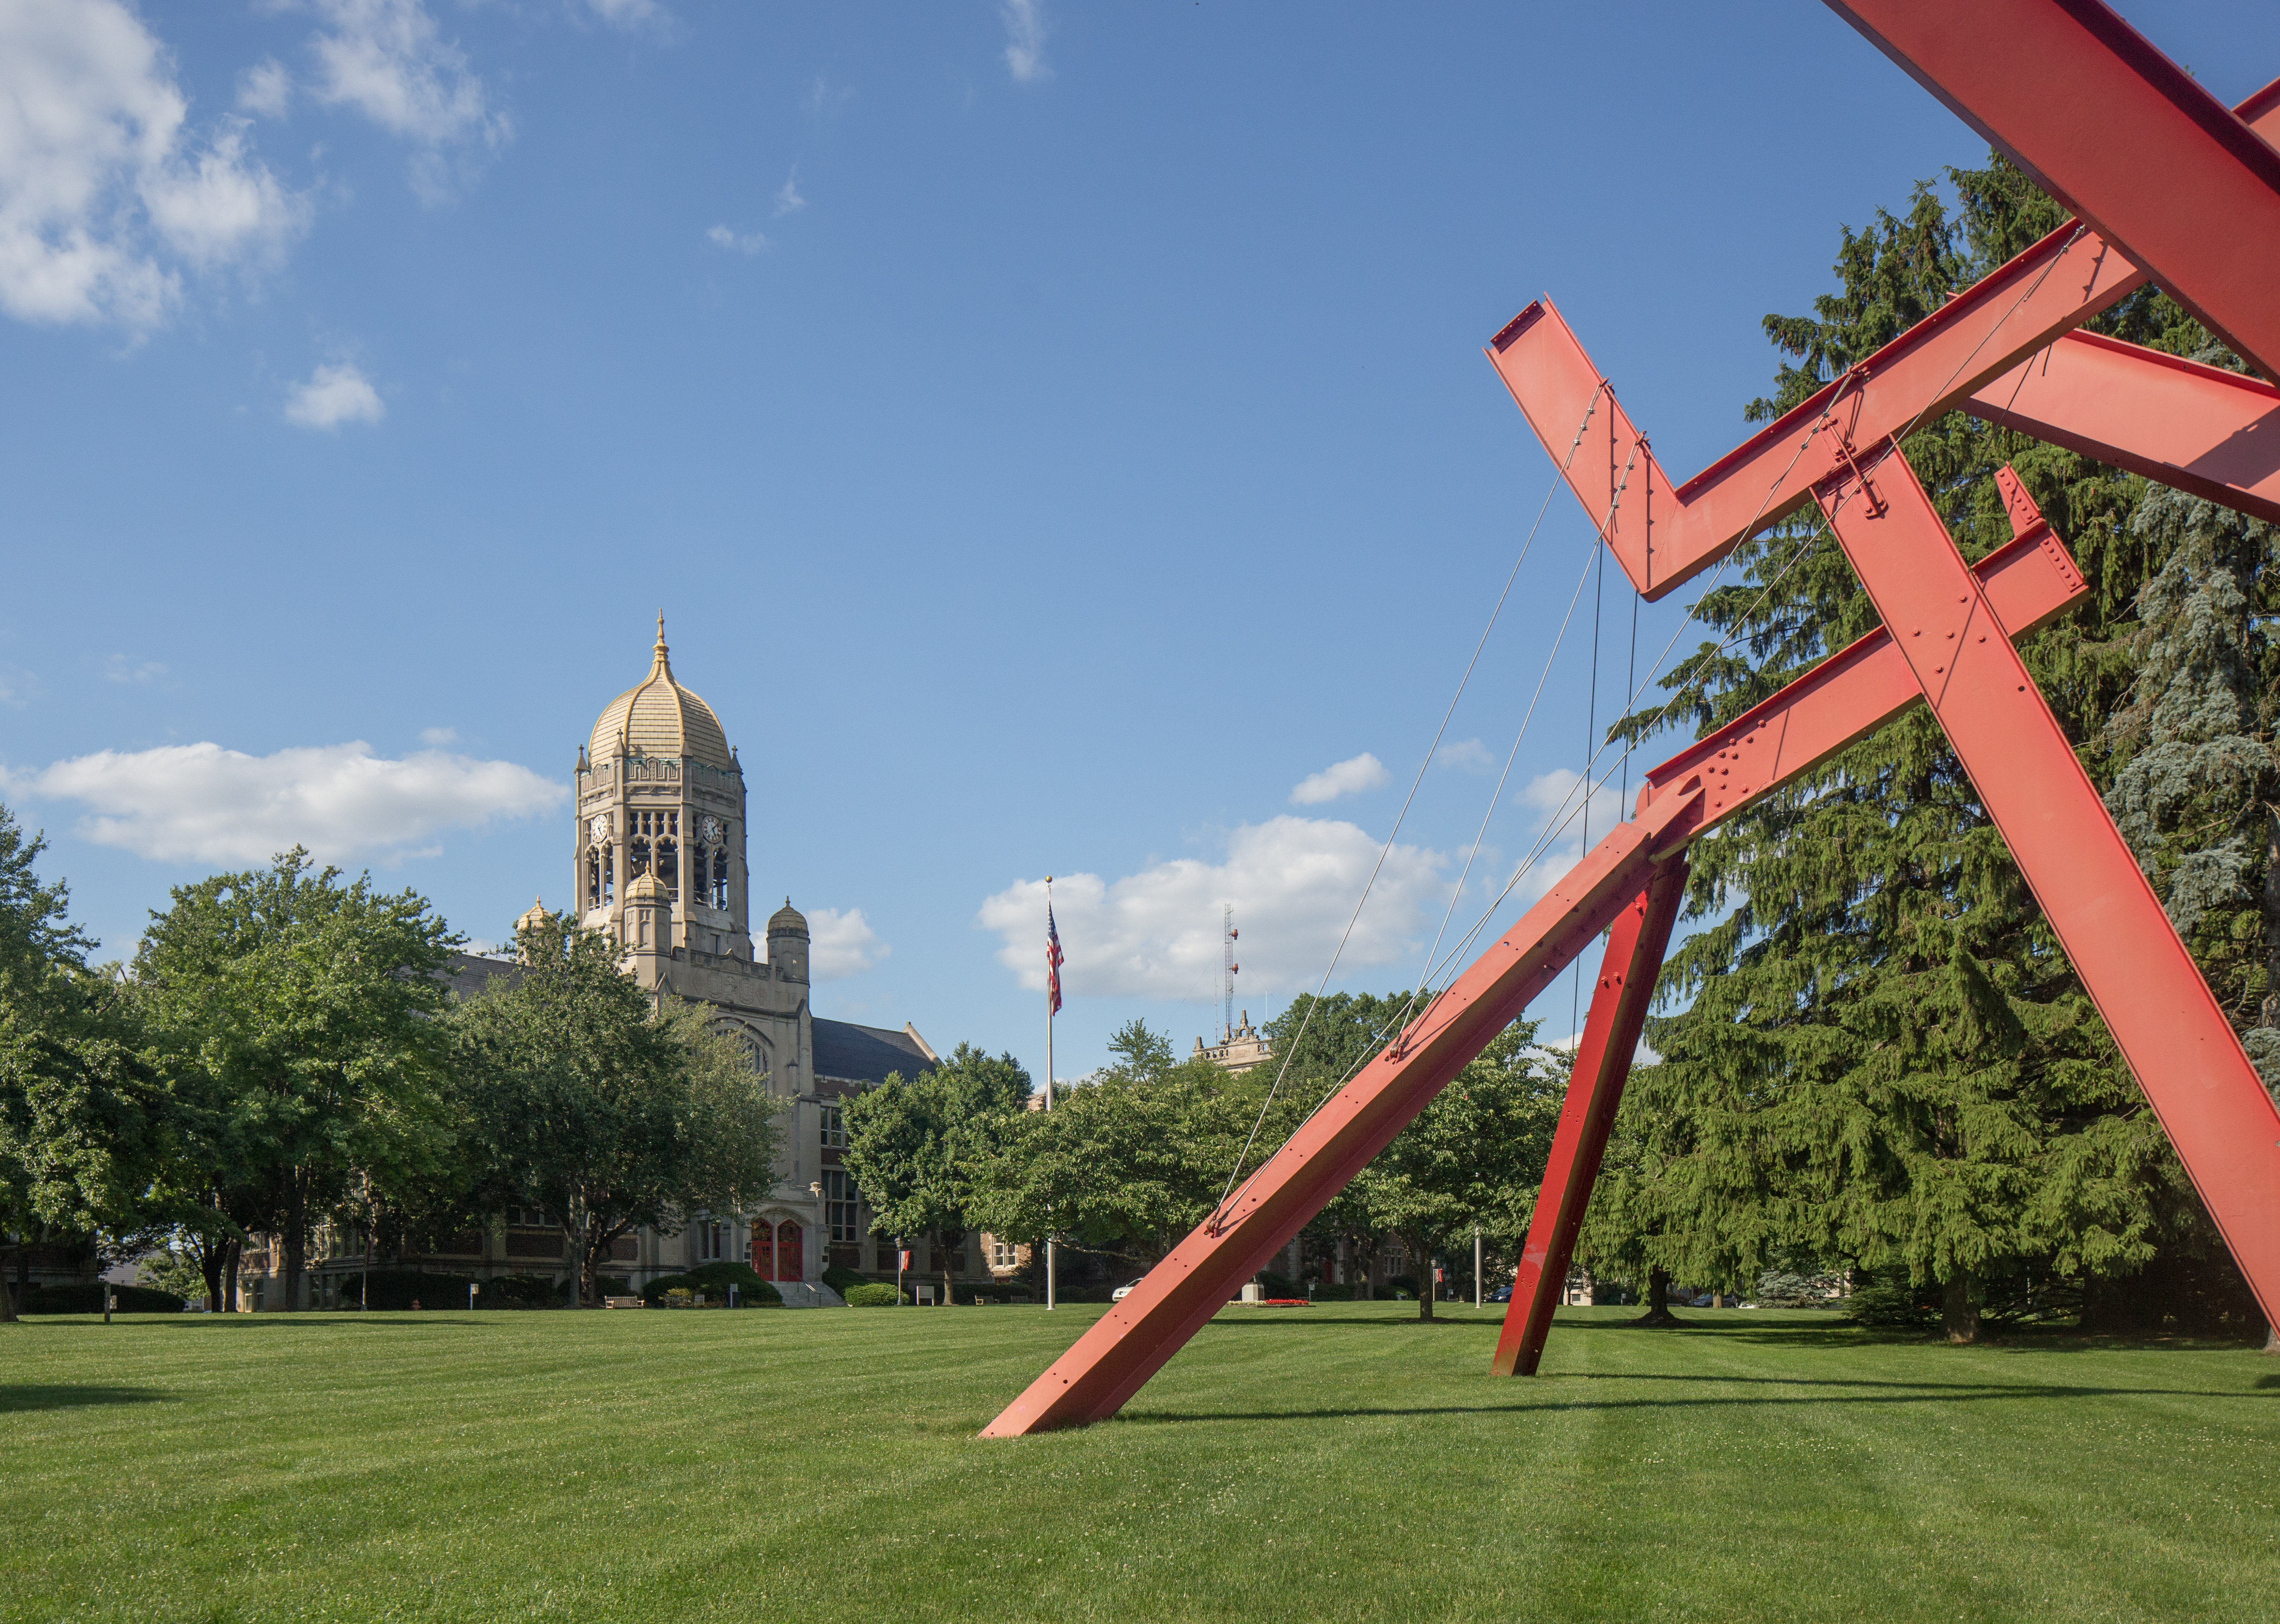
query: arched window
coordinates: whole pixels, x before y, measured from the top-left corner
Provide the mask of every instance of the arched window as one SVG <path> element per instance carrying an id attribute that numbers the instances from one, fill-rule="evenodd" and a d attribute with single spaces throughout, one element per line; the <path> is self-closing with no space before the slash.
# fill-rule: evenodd
<path id="1" fill-rule="evenodd" d="M 712 906 L 725 911 L 729 907 L 729 862 L 728 850 L 723 845 L 713 849 L 712 862 Z"/>

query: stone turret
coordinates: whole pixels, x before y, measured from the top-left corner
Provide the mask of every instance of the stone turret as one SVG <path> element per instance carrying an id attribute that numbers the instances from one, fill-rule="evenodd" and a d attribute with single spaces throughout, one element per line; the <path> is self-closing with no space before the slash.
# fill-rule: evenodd
<path id="1" fill-rule="evenodd" d="M 805 984 L 809 981 L 810 932 L 805 916 L 793 907 L 787 897 L 784 905 L 769 919 L 766 935 L 766 952 L 770 965 L 782 979 Z"/>

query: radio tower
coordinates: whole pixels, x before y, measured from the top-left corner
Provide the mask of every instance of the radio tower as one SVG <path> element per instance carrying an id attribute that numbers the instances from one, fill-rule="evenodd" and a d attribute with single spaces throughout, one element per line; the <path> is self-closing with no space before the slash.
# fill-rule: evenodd
<path id="1" fill-rule="evenodd" d="M 1223 904 L 1222 934 L 1223 983 L 1223 1024 L 1222 1043 L 1231 1043 L 1233 1035 L 1234 983 L 1239 966 L 1236 959 L 1236 943 L 1239 934 L 1232 925 L 1232 904 Z"/>

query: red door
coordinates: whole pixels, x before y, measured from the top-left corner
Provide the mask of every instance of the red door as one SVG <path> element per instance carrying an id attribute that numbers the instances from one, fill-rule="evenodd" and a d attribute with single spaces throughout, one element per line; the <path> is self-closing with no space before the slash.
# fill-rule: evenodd
<path id="1" fill-rule="evenodd" d="M 752 1270 L 764 1280 L 774 1280 L 774 1226 L 770 1224 L 757 1224 L 752 1228 L 751 1248 Z"/>
<path id="2" fill-rule="evenodd" d="M 785 1220 L 779 1228 L 776 1249 L 776 1261 L 778 1272 L 772 1277 L 779 1281 L 799 1281 L 804 1279 L 803 1234 L 801 1227 L 792 1220 Z"/>

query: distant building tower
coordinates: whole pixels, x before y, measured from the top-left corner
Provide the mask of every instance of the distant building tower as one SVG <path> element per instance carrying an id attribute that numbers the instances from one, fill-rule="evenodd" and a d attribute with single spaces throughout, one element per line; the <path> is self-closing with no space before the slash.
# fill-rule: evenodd
<path id="1" fill-rule="evenodd" d="M 1248 1071 L 1272 1058 L 1271 1043 L 1251 1024 L 1246 1011 L 1243 1012 L 1240 1025 L 1232 1025 L 1223 1040 L 1216 1045 L 1206 1045 L 1199 1035 L 1192 1058 L 1208 1059 L 1229 1072 L 1238 1074 Z"/>

